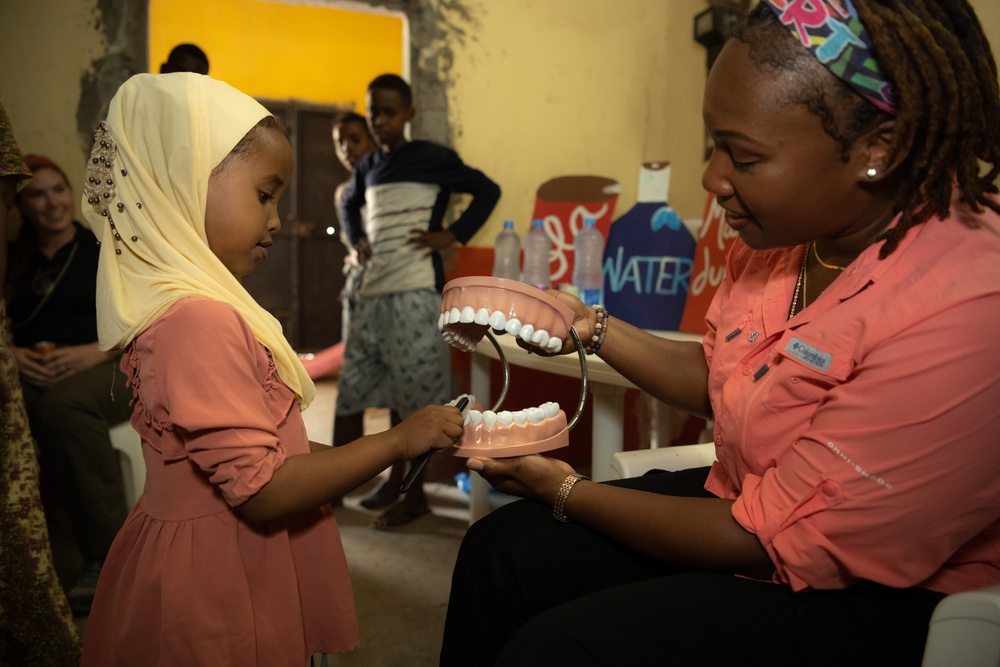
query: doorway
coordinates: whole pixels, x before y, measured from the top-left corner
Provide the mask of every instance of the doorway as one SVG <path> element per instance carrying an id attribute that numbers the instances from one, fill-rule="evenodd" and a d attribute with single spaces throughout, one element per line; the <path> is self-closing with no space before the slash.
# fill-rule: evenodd
<path id="1" fill-rule="evenodd" d="M 342 268 L 346 252 L 340 238 L 340 224 L 333 198 L 335 187 L 350 176 L 337 158 L 332 138 L 333 121 L 344 109 L 326 105 L 312 105 L 296 101 L 261 101 L 266 108 L 285 123 L 294 154 L 295 164 L 291 183 L 279 207 L 283 227 L 276 236 L 267 261 L 259 263 L 253 272 L 243 278 L 243 284 L 256 301 L 281 322 L 286 337 L 294 349 L 300 352 L 320 350 L 340 342 L 342 318 L 339 296 L 344 283 Z"/>

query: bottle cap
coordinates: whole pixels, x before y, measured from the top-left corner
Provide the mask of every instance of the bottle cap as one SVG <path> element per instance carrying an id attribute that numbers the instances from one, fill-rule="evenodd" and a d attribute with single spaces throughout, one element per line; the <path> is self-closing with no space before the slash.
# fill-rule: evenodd
<path id="1" fill-rule="evenodd" d="M 506 229 L 513 229 L 514 225 L 514 221 L 512 220 L 505 220 L 503 225 L 505 230 Z"/>
<path id="2" fill-rule="evenodd" d="M 532 222 L 532 228 L 542 228 L 544 223 L 542 219 L 534 219 Z"/>
<path id="3" fill-rule="evenodd" d="M 596 221 L 595 218 L 589 217 L 588 217 L 584 219 L 584 226 L 587 227 L 592 227 L 596 225 Z"/>

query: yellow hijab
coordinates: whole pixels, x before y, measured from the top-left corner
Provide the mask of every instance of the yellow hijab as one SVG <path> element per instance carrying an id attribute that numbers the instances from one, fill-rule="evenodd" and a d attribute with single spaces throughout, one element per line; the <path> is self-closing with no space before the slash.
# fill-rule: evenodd
<path id="1" fill-rule="evenodd" d="M 193 295 L 233 304 L 249 324 L 256 338 L 270 351 L 281 379 L 298 395 L 304 410 L 314 397 L 315 387 L 274 317 L 261 307 L 210 250 L 205 230 L 205 213 L 208 183 L 211 172 L 261 119 L 272 114 L 256 101 L 227 84 L 197 73 L 174 73 L 162 75 L 137 74 L 124 83 L 111 101 L 107 121 L 95 131 L 95 144 L 87 170 L 83 201 L 85 221 L 101 243 L 97 290 L 98 333 L 101 350 L 121 349 L 147 328 L 177 300 Z"/>

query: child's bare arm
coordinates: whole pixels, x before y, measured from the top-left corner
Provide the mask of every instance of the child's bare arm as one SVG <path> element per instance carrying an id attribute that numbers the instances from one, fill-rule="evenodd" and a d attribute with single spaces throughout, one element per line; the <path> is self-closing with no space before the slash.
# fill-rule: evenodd
<path id="1" fill-rule="evenodd" d="M 254 521 L 263 521 L 281 518 L 317 507 L 352 490 L 394 463 L 411 459 L 431 449 L 447 450 L 457 443 L 463 432 L 463 416 L 454 406 L 435 406 L 422 409 L 388 431 L 361 438 L 341 447 L 333 448 L 311 443 L 309 454 L 290 456 L 273 474 L 271 481 L 239 508 L 245 517 Z"/>

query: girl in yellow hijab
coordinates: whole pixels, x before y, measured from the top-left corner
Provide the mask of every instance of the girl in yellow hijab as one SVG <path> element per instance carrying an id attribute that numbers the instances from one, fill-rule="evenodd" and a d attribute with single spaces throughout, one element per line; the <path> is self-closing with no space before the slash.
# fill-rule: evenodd
<path id="1" fill-rule="evenodd" d="M 132 423 L 141 436 L 148 471 L 144 491 L 112 546 L 101 575 L 85 638 L 83 665 L 190 664 L 300 664 L 313 654 L 352 650 L 358 643 L 358 630 L 346 564 L 330 502 L 397 461 L 453 446 L 462 433 L 462 415 L 452 406 L 429 406 L 394 428 L 335 449 L 308 441 L 299 408 L 312 400 L 313 386 L 275 320 L 254 301 L 238 280 L 264 258 L 279 226 L 278 201 L 290 182 L 294 157 L 279 124 L 260 104 L 226 84 L 202 75 L 178 73 L 163 75 L 139 74 L 124 83 L 111 102 L 108 120 L 97 129 L 83 195 L 87 221 L 102 244 L 97 292 L 100 342 L 103 349 L 125 348 L 121 364 L 135 396 Z"/>

